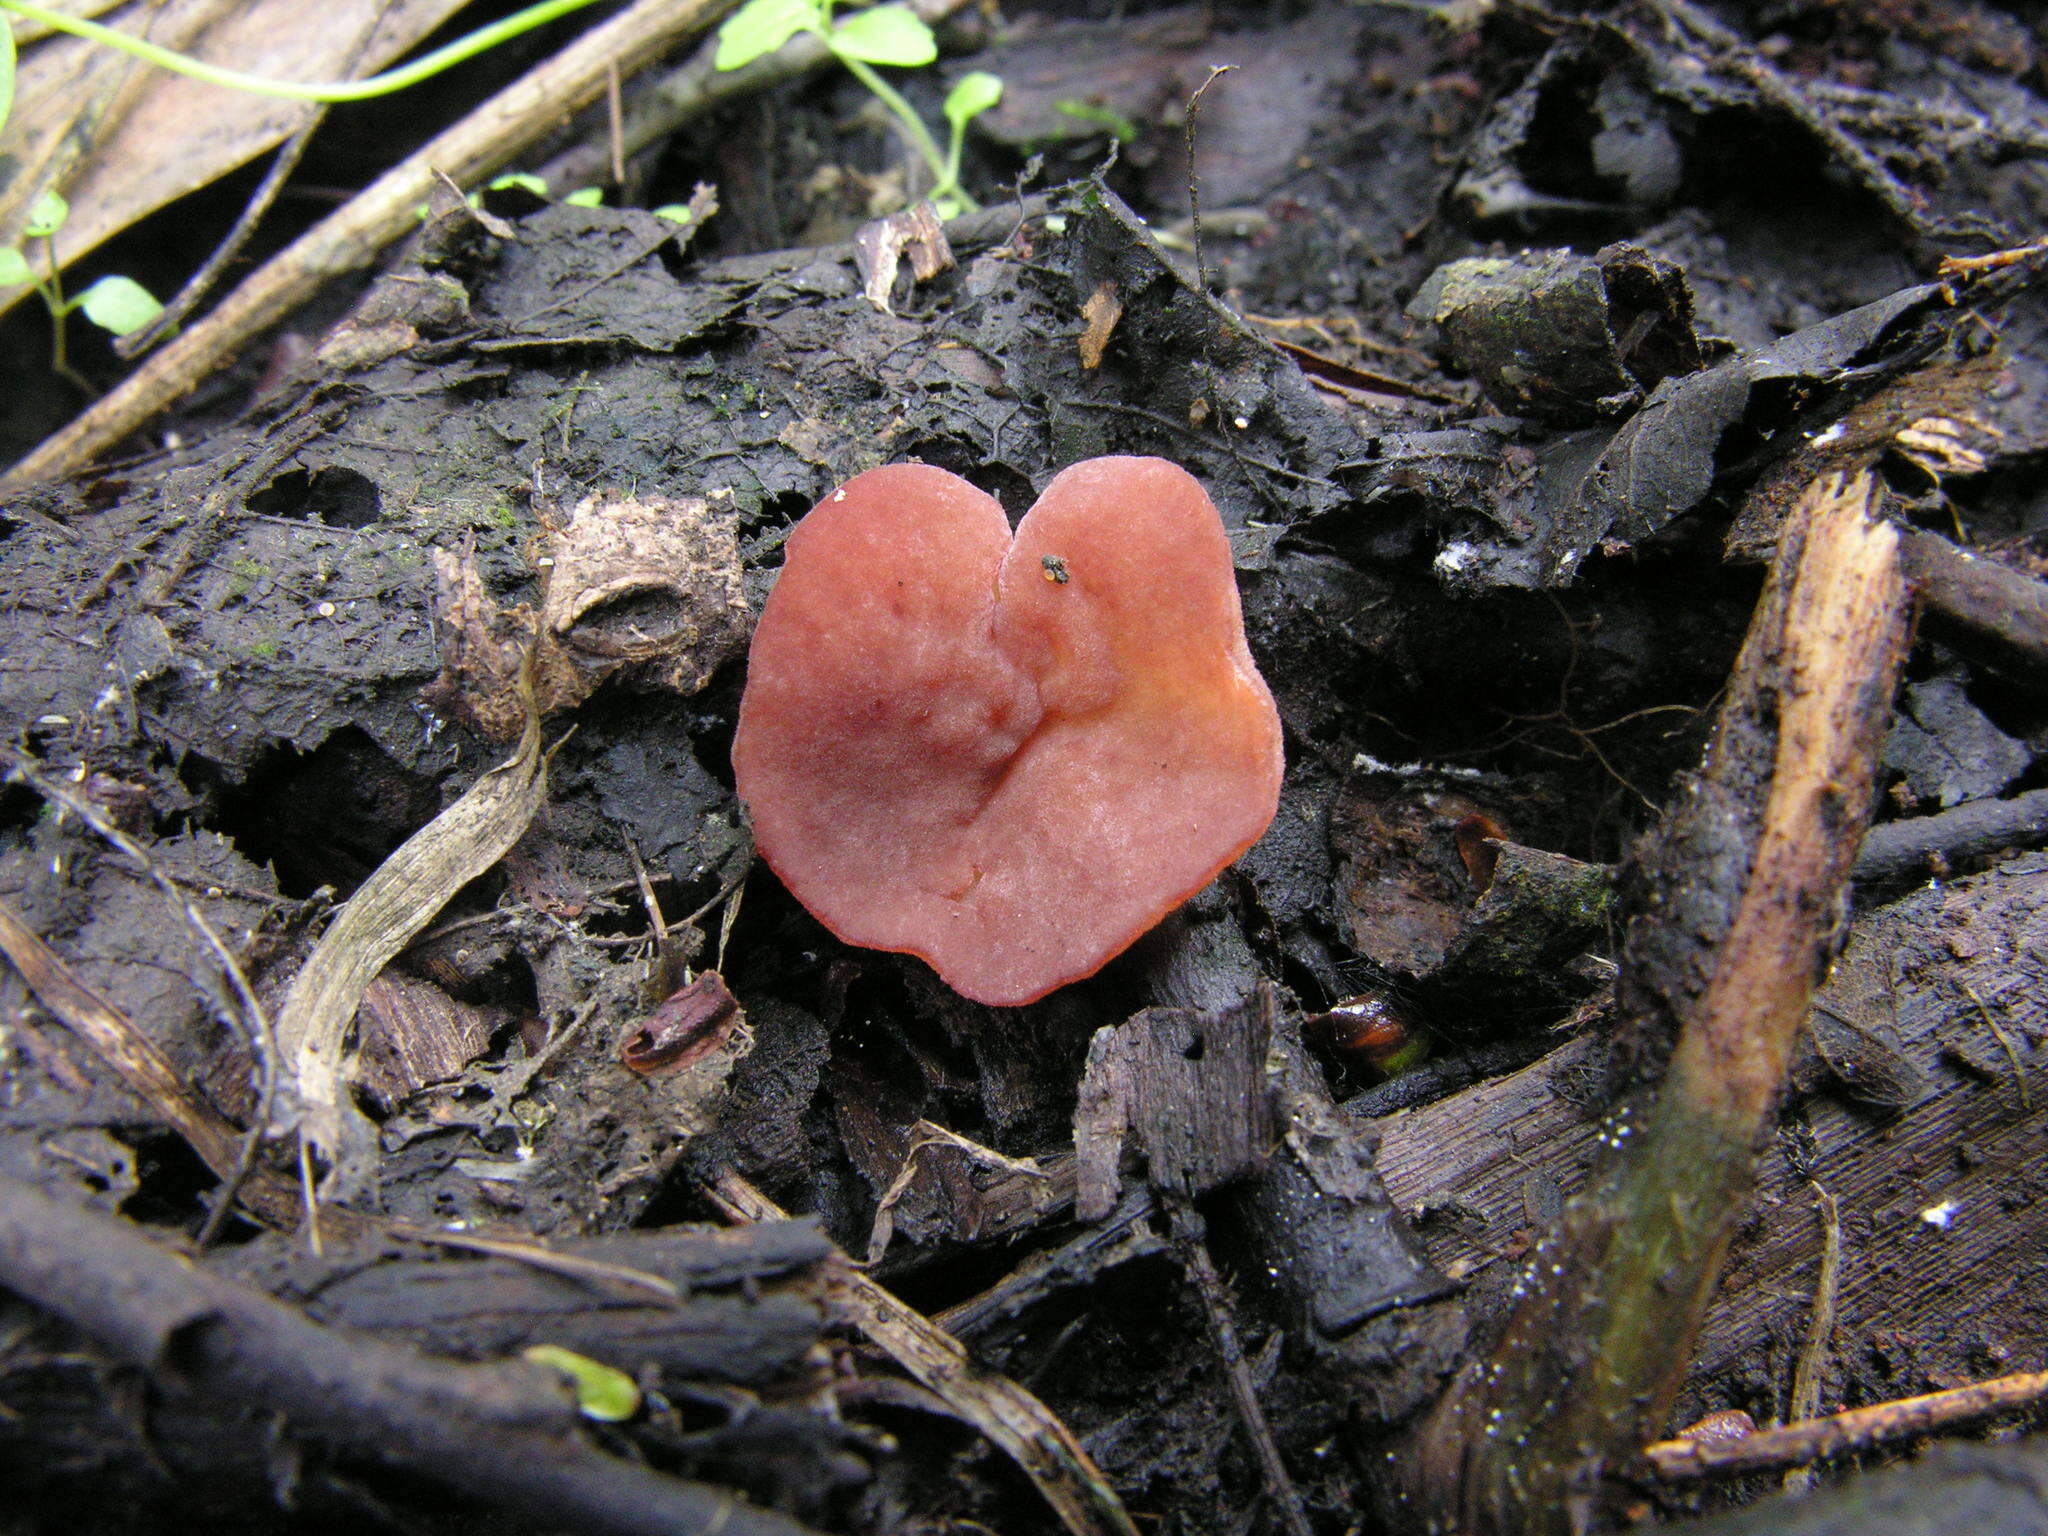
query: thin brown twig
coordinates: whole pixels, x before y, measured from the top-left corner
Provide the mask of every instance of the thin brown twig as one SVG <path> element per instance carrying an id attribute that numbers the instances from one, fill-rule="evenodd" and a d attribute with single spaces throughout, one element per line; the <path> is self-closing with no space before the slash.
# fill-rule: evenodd
<path id="1" fill-rule="evenodd" d="M 1194 92 L 1187 103 L 1184 124 L 1187 187 L 1190 209 L 1192 251 L 1196 272 L 1196 286 L 1205 297 L 1208 292 L 1207 271 L 1204 263 L 1199 202 L 1199 181 L 1195 168 L 1195 155 L 1199 107 L 1206 92 L 1221 76 L 1235 69 L 1234 65 L 1212 66 L 1206 79 Z"/>
<path id="2" fill-rule="evenodd" d="M 223 359 L 284 319 L 335 276 L 367 266 L 414 224 L 414 212 L 443 173 L 466 185 L 488 175 L 601 92 L 607 68 L 632 72 L 718 17 L 724 0 L 636 0 L 410 155 L 248 277 L 211 314 L 162 348 L 135 373 L 0 477 L 0 486 L 9 489 L 76 472 L 212 374 Z"/>
<path id="3" fill-rule="evenodd" d="M 1830 1355 L 1837 1308 L 1841 1251 L 1841 1229 L 1839 1207 L 1834 1195 L 1813 1180 L 1822 1227 L 1823 1246 L 1806 1337 L 1795 1367 L 1787 1418 L 1795 1422 L 1812 1418 L 1818 1413 L 1825 1366 Z M 1811 1486 L 1811 1470 L 1802 1466 L 1788 1473 L 1784 1485 L 1789 1493 Z"/>
<path id="4" fill-rule="evenodd" d="M 621 87 L 617 66 L 608 65 L 606 77 L 607 139 L 610 156 L 610 168 L 613 185 L 623 187 L 627 178 L 623 145 L 624 137 Z"/>
<path id="5" fill-rule="evenodd" d="M 177 329 L 213 288 L 223 271 L 238 257 L 299 163 L 315 132 L 324 122 L 329 108 L 323 103 L 308 103 L 304 121 L 278 149 L 261 183 L 247 200 L 236 222 L 153 322 L 140 329 L 114 338 L 111 344 L 117 356 L 130 361 L 144 354 Z M 352 79 L 388 9 L 388 2 L 369 18 L 345 55 L 337 60 L 339 75 Z"/>
<path id="6" fill-rule="evenodd" d="M 1671 1483 L 1773 1470 L 1878 1448 L 2037 1406 L 2048 1399 L 2048 1372 L 2017 1373 L 1963 1387 L 1863 1407 L 1760 1431 L 1736 1440 L 1718 1442 L 1684 1439 L 1655 1442 L 1644 1450 L 1645 1459 L 1658 1476 Z"/>
<path id="7" fill-rule="evenodd" d="M 442 1246 L 504 1259 L 616 1294 L 625 1292 L 644 1305 L 651 1298 L 654 1302 L 674 1306 L 683 1301 L 682 1289 L 664 1277 L 625 1265 L 551 1249 L 535 1240 L 495 1236 L 479 1232 L 458 1232 L 394 1219 L 382 1225 L 385 1232 L 418 1243 Z"/>
<path id="8" fill-rule="evenodd" d="M 1266 1493 L 1289 1536 L 1313 1536 L 1313 1528 L 1268 1424 L 1235 1326 L 1229 1294 L 1207 1248 L 1204 1221 L 1185 1199 L 1171 1197 L 1163 1199 L 1176 1251 L 1202 1305 L 1211 1338 L 1229 1384 L 1241 1425 L 1259 1464 Z"/>

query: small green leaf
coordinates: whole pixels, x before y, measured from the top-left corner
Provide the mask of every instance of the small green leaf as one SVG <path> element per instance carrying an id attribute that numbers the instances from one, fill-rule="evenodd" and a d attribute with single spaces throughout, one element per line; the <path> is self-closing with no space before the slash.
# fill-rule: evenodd
<path id="1" fill-rule="evenodd" d="M 573 1384 L 579 1408 L 585 1417 L 604 1422 L 618 1422 L 632 1417 L 640 1407 L 640 1392 L 632 1378 L 611 1367 L 559 1346 L 539 1345 L 523 1350 L 524 1358 L 558 1371 Z"/>
<path id="2" fill-rule="evenodd" d="M 580 188 L 569 193 L 563 197 L 562 202 L 566 205 L 582 207 L 599 207 L 603 205 L 603 188 L 595 186 Z"/>
<path id="3" fill-rule="evenodd" d="M 663 218 L 680 225 L 689 225 L 695 218 L 694 210 L 687 203 L 672 203 L 658 206 L 650 210 L 655 216 Z"/>
<path id="4" fill-rule="evenodd" d="M 937 39 L 929 26 L 903 3 L 888 3 L 852 14 L 834 28 L 827 42 L 835 54 L 873 64 L 914 68 L 930 63 L 937 58 Z"/>
<path id="5" fill-rule="evenodd" d="M 93 323 L 117 336 L 126 335 L 155 321 L 163 313 L 163 305 L 141 284 L 126 276 L 110 275 L 96 280 L 73 301 Z"/>
<path id="6" fill-rule="evenodd" d="M 943 108 L 944 114 L 956 131 L 961 131 L 970 120 L 997 105 L 1003 95 L 1003 83 L 999 77 L 984 71 L 973 71 L 963 76 L 947 95 Z"/>
<path id="7" fill-rule="evenodd" d="M 778 49 L 799 31 L 823 31 L 825 15 L 823 0 L 749 0 L 720 27 L 714 65 L 718 71 L 734 70 Z"/>
<path id="8" fill-rule="evenodd" d="M 491 180 L 487 185 L 489 190 L 519 189 L 527 191 L 538 197 L 545 198 L 549 195 L 548 185 L 542 177 L 529 173 L 515 173 L 503 174 Z"/>
<path id="9" fill-rule="evenodd" d="M 40 195 L 31 206 L 24 229 L 29 237 L 48 237 L 54 235 L 68 219 L 69 204 L 62 196 L 52 190 Z"/>
<path id="10" fill-rule="evenodd" d="M 33 282 L 32 271 L 23 253 L 16 247 L 0 247 L 0 287 L 10 287 Z"/>

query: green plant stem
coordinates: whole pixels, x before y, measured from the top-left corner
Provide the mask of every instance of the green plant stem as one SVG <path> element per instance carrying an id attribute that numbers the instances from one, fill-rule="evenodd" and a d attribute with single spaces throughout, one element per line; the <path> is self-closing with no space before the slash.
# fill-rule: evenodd
<path id="1" fill-rule="evenodd" d="M 148 63 L 211 84 L 281 99 L 333 103 L 363 100 L 401 90 L 553 20 L 590 5 L 595 0 L 545 0 L 460 38 L 406 65 L 358 81 L 296 82 L 279 80 L 213 65 L 94 21 L 67 15 L 24 0 L 0 0 L 0 11 L 10 12 L 57 30 L 116 48 Z"/>
<path id="2" fill-rule="evenodd" d="M 977 206 L 959 187 L 959 174 L 964 142 L 965 121 L 952 125 L 946 156 L 944 172 L 940 182 L 941 188 L 961 202 L 964 211 L 971 211 Z"/>
<path id="3" fill-rule="evenodd" d="M 77 385 L 88 394 L 92 394 L 91 385 L 68 363 L 67 318 L 72 306 L 65 299 L 53 235 L 43 237 L 48 275 L 34 284 L 50 313 L 52 324 L 51 368 L 53 372 Z"/>
<path id="4" fill-rule="evenodd" d="M 956 173 L 949 168 L 947 159 L 921 118 L 904 97 L 866 62 L 835 52 L 835 57 L 898 118 L 909 134 L 914 145 L 929 167 L 935 179 L 932 196 L 954 196 L 961 204 L 964 211 L 974 211 L 979 205 L 958 188 Z"/>

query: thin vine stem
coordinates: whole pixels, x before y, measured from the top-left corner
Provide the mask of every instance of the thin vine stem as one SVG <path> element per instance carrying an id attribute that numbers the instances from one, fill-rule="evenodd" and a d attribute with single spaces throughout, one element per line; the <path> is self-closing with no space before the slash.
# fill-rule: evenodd
<path id="1" fill-rule="evenodd" d="M 361 80 L 324 82 L 284 81 L 210 64 L 100 23 L 51 10 L 27 0 L 0 0 L 0 10 L 122 51 L 145 62 L 208 83 L 274 98 L 327 103 L 337 103 L 368 99 L 404 89 L 553 20 L 593 4 L 596 0 L 544 0 L 473 32 L 400 67 Z"/>
<path id="2" fill-rule="evenodd" d="M 958 178 L 949 172 L 948 161 L 922 119 L 906 99 L 871 66 L 864 61 L 835 51 L 835 57 L 900 120 L 912 138 L 913 144 L 930 169 L 935 179 L 934 194 L 957 198 L 965 211 L 974 211 L 979 205 L 953 184 Z"/>

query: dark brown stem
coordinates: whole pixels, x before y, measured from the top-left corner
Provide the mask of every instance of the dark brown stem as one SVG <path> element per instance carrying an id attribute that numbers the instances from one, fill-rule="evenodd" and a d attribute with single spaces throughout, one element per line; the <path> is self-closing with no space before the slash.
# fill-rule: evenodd
<path id="1" fill-rule="evenodd" d="M 1862 475 L 1808 486 L 1788 524 L 1701 771 L 1687 782 L 1661 827 L 1636 850 L 1623 877 L 1624 944 L 1613 1069 L 1622 1095 L 1602 1134 L 1606 1163 L 1533 1257 L 1504 1336 L 1491 1358 L 1464 1371 L 1419 1434 L 1412 1491 L 1435 1521 L 1479 1533 L 1582 1529 L 1606 1493 L 1605 1479 L 1664 1429 L 1700 1317 L 1751 1189 L 1757 1148 L 1768 1133 L 1797 1033 L 1836 944 L 1838 902 L 1873 803 L 1876 762 L 1909 632 L 1909 607 L 1893 528 L 1872 518 L 1873 483 Z"/>
<path id="2" fill-rule="evenodd" d="M 2048 689 L 2048 585 L 1996 561 L 1972 554 L 1937 533 L 1909 529 L 1902 534 L 1901 557 L 1915 591 L 1927 608 L 1930 631 L 1997 669 L 2009 672 L 2039 691 Z"/>

